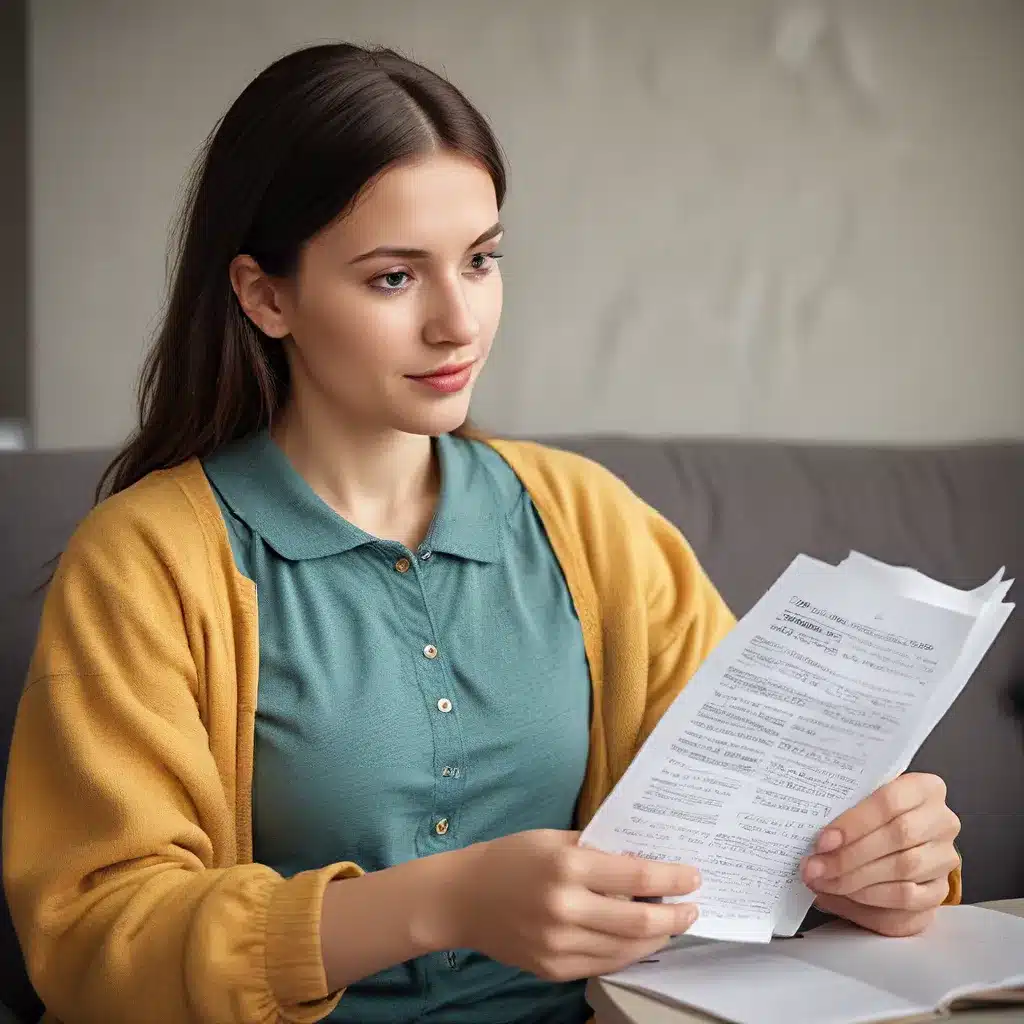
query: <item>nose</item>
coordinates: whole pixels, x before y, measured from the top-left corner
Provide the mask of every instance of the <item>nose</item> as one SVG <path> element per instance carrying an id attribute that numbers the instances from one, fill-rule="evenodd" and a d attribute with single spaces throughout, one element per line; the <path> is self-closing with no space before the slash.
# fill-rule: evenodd
<path id="1" fill-rule="evenodd" d="M 431 344 L 452 344 L 462 346 L 473 344 L 478 339 L 481 329 L 480 322 L 467 298 L 463 284 L 459 278 L 438 283 L 424 328 L 424 339 Z"/>

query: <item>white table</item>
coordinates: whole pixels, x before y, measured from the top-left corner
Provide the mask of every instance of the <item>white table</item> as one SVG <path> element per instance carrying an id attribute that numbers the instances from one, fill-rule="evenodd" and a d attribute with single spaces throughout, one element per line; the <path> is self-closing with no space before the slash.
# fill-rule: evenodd
<path id="1" fill-rule="evenodd" d="M 708 1024 L 715 1019 L 696 1011 L 689 1010 L 665 1003 L 652 996 L 630 991 L 596 978 L 587 985 L 587 998 L 596 1015 L 597 1024 Z M 1024 1024 L 1024 1007 L 1004 1007 L 1003 1009 L 959 1012 L 953 1015 L 957 1024 L 1007 1024 L 1013 1022 Z M 1024 917 L 1024 899 L 1018 899 L 979 904 L 989 908 Z"/>

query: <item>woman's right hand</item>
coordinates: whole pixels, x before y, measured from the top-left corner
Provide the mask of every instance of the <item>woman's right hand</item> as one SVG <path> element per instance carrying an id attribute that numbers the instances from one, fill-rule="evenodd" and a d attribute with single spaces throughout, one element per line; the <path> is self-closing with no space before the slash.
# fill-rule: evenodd
<path id="1" fill-rule="evenodd" d="M 568 981 L 613 972 L 662 948 L 671 937 L 685 932 L 697 918 L 697 908 L 691 903 L 652 903 L 632 901 L 630 897 L 682 896 L 694 892 L 701 880 L 693 867 L 607 853 L 579 846 L 577 832 L 542 830 L 519 833 L 456 851 L 457 874 L 449 891 L 455 946 L 477 950 L 493 959 L 553 981 Z"/>

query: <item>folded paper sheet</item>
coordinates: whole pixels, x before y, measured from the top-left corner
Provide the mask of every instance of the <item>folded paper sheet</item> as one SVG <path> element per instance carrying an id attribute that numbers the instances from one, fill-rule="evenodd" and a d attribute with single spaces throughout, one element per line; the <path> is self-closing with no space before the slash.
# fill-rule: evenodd
<path id="1" fill-rule="evenodd" d="M 904 567 L 893 567 L 854 552 L 837 567 L 801 554 L 707 659 L 663 717 L 631 765 L 580 837 L 585 846 L 698 866 L 704 879 L 696 898 L 701 914 L 690 934 L 703 938 L 759 942 L 795 933 L 815 897 L 799 878 L 799 864 L 824 826 L 906 768 L 925 739 L 958 696 L 1014 608 L 1003 600 L 1011 584 L 999 573 L 976 591 L 959 591 Z"/>

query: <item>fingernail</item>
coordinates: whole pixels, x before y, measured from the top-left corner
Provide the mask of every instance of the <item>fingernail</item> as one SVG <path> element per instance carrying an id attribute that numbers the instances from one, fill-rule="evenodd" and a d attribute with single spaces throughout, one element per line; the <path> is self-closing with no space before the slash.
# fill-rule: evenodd
<path id="1" fill-rule="evenodd" d="M 699 911 L 696 905 L 689 905 L 687 909 L 686 920 L 686 928 L 690 927 L 697 919 Z"/>
<path id="2" fill-rule="evenodd" d="M 813 857 L 805 860 L 804 871 L 805 879 L 811 881 L 823 877 L 826 869 L 824 861 L 817 857 Z"/>
<path id="3" fill-rule="evenodd" d="M 700 887 L 702 883 L 702 878 L 699 871 L 694 871 L 692 878 L 691 891 L 692 891 Z"/>
<path id="4" fill-rule="evenodd" d="M 842 833 L 837 829 L 828 829 L 820 837 L 817 844 L 817 852 L 822 853 L 827 853 L 833 851 L 842 845 L 843 841 Z"/>

